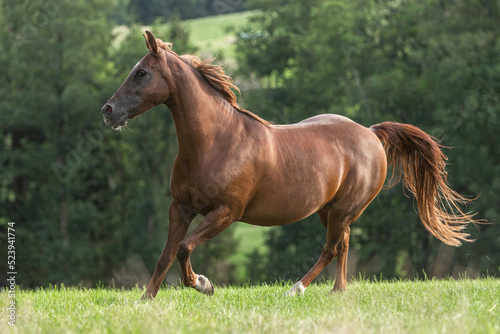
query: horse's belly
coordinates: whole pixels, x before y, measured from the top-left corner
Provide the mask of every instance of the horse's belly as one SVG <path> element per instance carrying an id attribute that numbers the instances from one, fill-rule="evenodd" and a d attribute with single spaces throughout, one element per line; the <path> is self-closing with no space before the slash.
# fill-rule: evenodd
<path id="1" fill-rule="evenodd" d="M 276 211 L 269 214 L 260 214 L 256 212 L 245 213 L 240 221 L 253 225 L 264 226 L 274 226 L 285 225 L 293 223 L 301 220 L 309 216 L 316 211 L 305 213 L 294 212 L 292 215 L 290 212 L 282 212 Z"/>
<path id="2" fill-rule="evenodd" d="M 338 186 L 334 185 L 332 180 L 326 177 L 320 180 L 301 180 L 304 184 L 303 186 L 288 183 L 276 184 L 261 188 L 247 205 L 241 220 L 247 223 L 254 225 L 268 226 L 289 224 L 303 219 L 318 211 L 332 198 Z"/>
<path id="3" fill-rule="evenodd" d="M 273 207 L 259 203 L 250 206 L 244 213 L 241 221 L 254 225 L 266 226 L 285 225 L 299 221 L 318 211 L 323 206 L 319 202 L 315 205 L 309 206 L 299 206 L 292 201 L 289 203 L 273 203 Z"/>

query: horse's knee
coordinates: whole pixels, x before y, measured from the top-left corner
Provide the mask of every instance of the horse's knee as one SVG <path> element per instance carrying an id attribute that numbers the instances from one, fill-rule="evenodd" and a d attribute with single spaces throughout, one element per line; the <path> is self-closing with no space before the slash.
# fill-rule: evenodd
<path id="1" fill-rule="evenodd" d="M 167 270 L 167 268 L 169 264 L 169 262 L 161 258 L 160 258 L 157 263 L 155 271 L 161 273 Z"/>
<path id="2" fill-rule="evenodd" d="M 350 236 L 350 227 L 347 227 L 344 233 L 344 241 L 346 238 L 348 243 Z"/>
<path id="3" fill-rule="evenodd" d="M 177 257 L 179 261 L 186 261 L 189 257 L 192 250 L 190 248 L 187 243 L 183 242 L 180 242 L 182 243 L 179 243 L 177 251 Z"/>
<path id="4" fill-rule="evenodd" d="M 337 244 L 335 248 L 335 254 L 338 255 L 345 253 L 347 253 L 349 249 L 349 244 L 348 240 L 347 242 L 343 241 L 346 239 L 344 239 Z"/>
<path id="5" fill-rule="evenodd" d="M 333 260 L 337 254 L 336 248 L 335 245 L 328 243 L 323 248 L 321 253 L 321 257 L 325 258 L 326 260 L 330 262 L 333 261 Z"/>
<path id="6" fill-rule="evenodd" d="M 333 243 L 328 243 L 323 247 L 322 252 L 322 256 L 330 261 L 334 261 L 332 260 L 338 255 L 343 253 L 348 252 L 349 246 L 349 242 L 350 230 L 351 229 L 347 228 L 342 239 L 335 244 Z"/>
<path id="7" fill-rule="evenodd" d="M 344 233 L 344 235 L 338 244 L 337 243 L 336 250 L 338 254 L 341 254 L 345 252 L 348 252 L 349 247 L 350 233 L 350 229 L 348 226 Z"/>

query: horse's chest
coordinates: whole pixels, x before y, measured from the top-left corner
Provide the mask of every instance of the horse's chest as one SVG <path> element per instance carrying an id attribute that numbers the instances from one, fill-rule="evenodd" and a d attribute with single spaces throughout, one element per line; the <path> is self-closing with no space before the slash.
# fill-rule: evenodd
<path id="1" fill-rule="evenodd" d="M 192 168 L 182 170 L 178 164 L 172 171 L 171 188 L 173 196 L 181 202 L 190 207 L 195 211 L 203 214 L 209 211 L 218 205 L 233 201 L 231 194 L 234 193 L 229 189 L 231 188 L 232 174 L 227 167 L 219 163 L 201 165 L 196 168 Z"/>

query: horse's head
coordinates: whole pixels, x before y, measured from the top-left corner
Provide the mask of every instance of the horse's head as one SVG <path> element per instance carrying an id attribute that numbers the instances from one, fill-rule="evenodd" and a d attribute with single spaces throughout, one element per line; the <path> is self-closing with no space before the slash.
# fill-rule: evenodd
<path id="1" fill-rule="evenodd" d="M 155 106 L 165 102 L 169 96 L 169 88 L 167 82 L 167 78 L 169 71 L 166 60 L 168 44 L 155 39 L 151 32 L 146 31 L 145 38 L 149 53 L 140 60 L 134 67 L 124 82 L 107 103 L 102 108 L 105 123 L 115 129 L 120 127 L 125 124 L 128 119 L 131 119 Z"/>

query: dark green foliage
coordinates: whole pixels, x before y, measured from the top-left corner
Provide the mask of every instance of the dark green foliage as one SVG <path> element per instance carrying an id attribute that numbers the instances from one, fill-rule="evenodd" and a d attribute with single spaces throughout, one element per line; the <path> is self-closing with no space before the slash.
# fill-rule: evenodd
<path id="1" fill-rule="evenodd" d="M 108 207 L 114 194 L 108 190 L 108 177 L 117 167 L 113 160 L 103 163 L 114 153 L 112 147 L 105 144 L 104 128 L 95 127 L 101 121 L 98 113 L 89 112 L 100 108 L 101 91 L 105 84 L 92 73 L 106 71 L 106 50 L 111 36 L 102 33 L 110 30 L 104 16 L 95 16 L 94 12 L 106 9 L 106 1 L 92 4 L 82 1 L 67 3 L 39 1 L 19 2 L 3 1 L 2 12 L 6 18 L 6 26 L 2 27 L 2 55 L 6 54 L 1 86 L 6 89 L 1 101 L 2 117 L 1 191 L 0 224 L 4 227 L 7 221 L 15 221 L 17 244 L 16 261 L 19 268 L 19 281 L 28 286 L 60 281 L 77 282 L 83 279 L 93 280 L 100 278 L 105 265 L 119 255 L 111 251 L 114 245 L 107 240 L 119 241 L 113 237 L 118 233 L 119 219 Z"/>
<path id="2" fill-rule="evenodd" d="M 128 12 L 133 13 L 135 19 L 144 24 L 150 24 L 158 18 L 163 18 L 169 20 L 178 15 L 183 19 L 187 19 L 215 15 L 237 12 L 241 11 L 245 9 L 246 0 L 129 0 L 128 3 L 121 1 L 118 7 L 126 7 Z"/>

